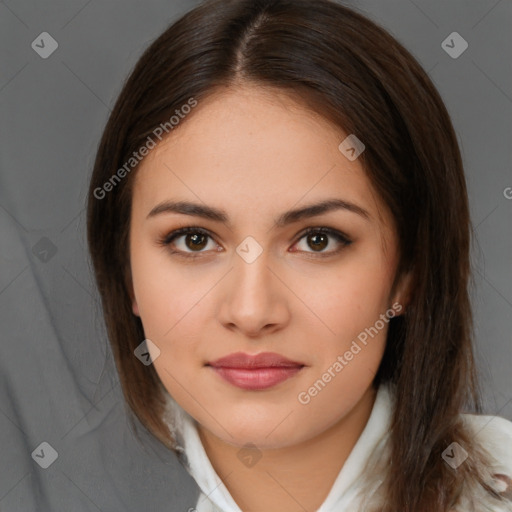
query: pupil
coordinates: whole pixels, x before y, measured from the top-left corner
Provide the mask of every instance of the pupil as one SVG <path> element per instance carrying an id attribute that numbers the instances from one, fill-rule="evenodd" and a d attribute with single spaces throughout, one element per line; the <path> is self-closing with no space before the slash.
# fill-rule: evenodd
<path id="1" fill-rule="evenodd" d="M 321 250 L 325 248 L 327 244 L 327 236 L 324 234 L 315 234 L 310 236 L 310 241 L 312 241 L 312 248 Z M 188 248 L 194 248 L 199 249 L 204 248 L 205 236 L 201 234 L 193 234 L 188 236 L 188 240 L 192 242 L 193 247 Z"/>
<path id="2" fill-rule="evenodd" d="M 314 234 L 313 236 L 312 234 L 310 240 L 313 240 L 313 244 L 312 248 L 323 249 L 327 244 L 327 236 L 324 234 Z M 318 238 L 322 238 L 324 243 L 322 245 L 322 242 L 318 240 L 320 239 Z"/>
<path id="3" fill-rule="evenodd" d="M 188 248 L 199 248 L 199 249 L 203 248 L 205 239 L 205 236 L 201 234 L 191 234 L 193 235 L 188 235 L 188 240 L 192 241 L 193 247 L 188 246 L 190 247 Z"/>

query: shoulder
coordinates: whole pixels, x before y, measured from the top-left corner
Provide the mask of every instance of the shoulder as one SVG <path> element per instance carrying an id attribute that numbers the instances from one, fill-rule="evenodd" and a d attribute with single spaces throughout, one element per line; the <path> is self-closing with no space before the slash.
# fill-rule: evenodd
<path id="1" fill-rule="evenodd" d="M 512 421 L 499 416 L 468 414 L 461 414 L 465 423 L 471 430 L 475 438 L 496 455 L 512 470 Z"/>
<path id="2" fill-rule="evenodd" d="M 492 456 L 495 460 L 494 471 L 503 482 L 503 490 L 512 496 L 512 422 L 502 417 L 489 415 L 466 414 L 462 414 L 463 421 L 474 437 L 474 440 Z"/>

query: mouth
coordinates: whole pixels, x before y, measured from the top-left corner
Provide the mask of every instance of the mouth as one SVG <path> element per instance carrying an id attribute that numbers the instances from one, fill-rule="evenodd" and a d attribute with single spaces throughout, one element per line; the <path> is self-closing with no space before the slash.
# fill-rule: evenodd
<path id="1" fill-rule="evenodd" d="M 247 390 L 261 390 L 270 388 L 292 377 L 302 370 L 306 366 L 303 363 L 291 360 L 275 353 L 262 353 L 255 355 L 251 355 L 238 352 L 209 363 L 205 365 L 210 368 L 225 381 L 239 388 Z"/>

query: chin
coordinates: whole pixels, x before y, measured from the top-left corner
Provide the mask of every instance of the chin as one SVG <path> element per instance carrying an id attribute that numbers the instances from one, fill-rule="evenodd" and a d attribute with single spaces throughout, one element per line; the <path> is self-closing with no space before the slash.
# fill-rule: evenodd
<path id="1" fill-rule="evenodd" d="M 213 432 L 225 442 L 241 449 L 247 447 L 248 444 L 254 445 L 259 449 L 263 450 L 283 448 L 295 444 L 301 440 L 294 438 L 293 431 L 289 428 L 272 432 L 282 419 L 275 421 L 262 423 L 257 425 L 235 423 L 231 425 L 223 423 L 231 436 L 222 429 L 220 431 L 216 428 Z"/>

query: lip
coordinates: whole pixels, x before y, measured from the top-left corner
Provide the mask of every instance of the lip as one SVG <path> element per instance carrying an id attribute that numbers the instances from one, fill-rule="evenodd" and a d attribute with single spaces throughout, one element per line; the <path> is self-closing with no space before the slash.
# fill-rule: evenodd
<path id="1" fill-rule="evenodd" d="M 290 360 L 279 354 L 275 353 L 266 352 L 254 355 L 237 352 L 211 362 L 206 365 L 212 368 L 218 375 L 231 384 L 237 387 L 248 390 L 260 390 L 272 387 L 290 378 L 299 372 L 305 365 L 299 362 Z"/>
<path id="2" fill-rule="evenodd" d="M 242 352 L 237 352 L 208 363 L 207 366 L 229 368 L 248 369 L 278 367 L 301 367 L 305 365 L 299 362 L 293 361 L 279 354 L 270 352 L 265 352 L 254 355 L 247 354 Z"/>

